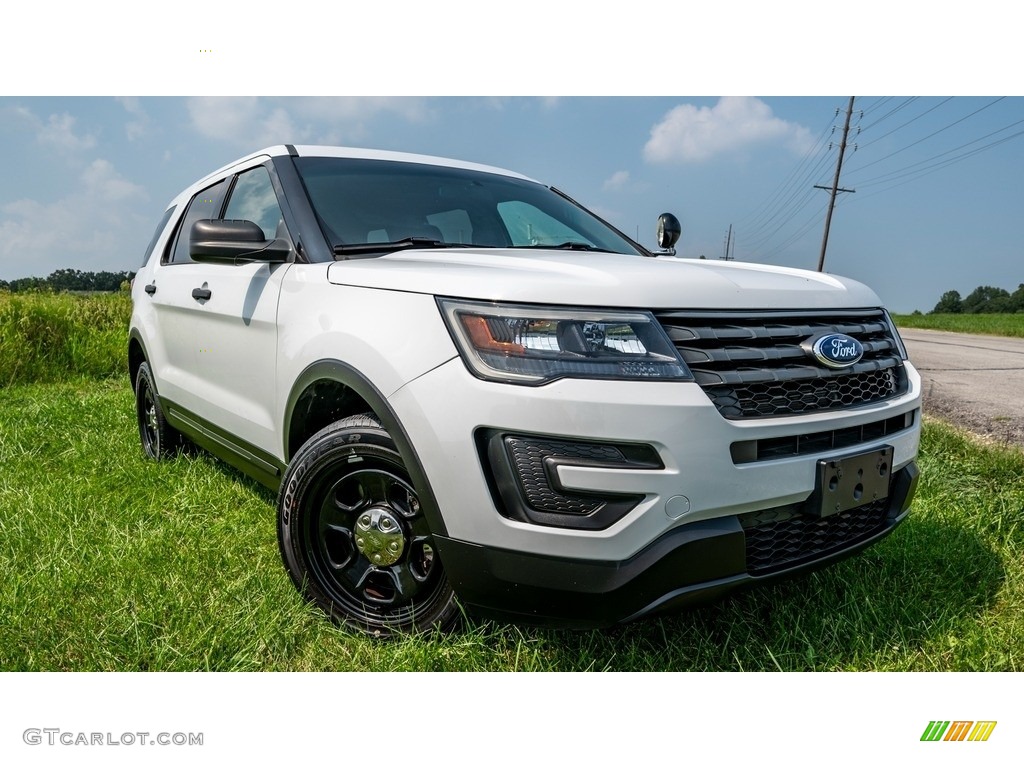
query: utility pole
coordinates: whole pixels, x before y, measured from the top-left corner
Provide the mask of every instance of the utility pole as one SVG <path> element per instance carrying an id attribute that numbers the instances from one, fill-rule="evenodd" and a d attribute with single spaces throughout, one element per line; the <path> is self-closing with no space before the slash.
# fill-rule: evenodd
<path id="1" fill-rule="evenodd" d="M 849 131 L 855 98 L 851 95 L 847 109 L 844 128 L 839 150 L 835 174 L 831 190 L 829 206 L 827 214 L 817 271 L 822 272 L 823 270 L 830 225 L 836 198 L 838 192 L 852 192 L 856 190 L 839 189 L 840 174 Z M 826 188 L 815 185 L 816 188 Z"/>
<path id="2" fill-rule="evenodd" d="M 734 260 L 734 257 L 730 257 L 730 246 L 732 243 L 732 225 L 730 224 L 725 245 L 725 251 L 724 256 L 718 258 L 722 260 Z"/>

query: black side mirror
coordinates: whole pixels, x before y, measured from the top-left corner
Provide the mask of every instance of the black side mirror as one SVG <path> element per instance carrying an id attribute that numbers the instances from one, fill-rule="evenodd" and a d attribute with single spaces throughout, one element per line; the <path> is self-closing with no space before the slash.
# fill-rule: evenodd
<path id="1" fill-rule="evenodd" d="M 219 263 L 266 262 L 270 263 L 286 261 L 291 251 L 291 246 L 286 239 L 280 238 L 270 241 L 266 240 L 262 229 L 252 221 L 244 220 L 207 220 L 196 220 L 191 227 L 189 241 L 189 254 L 193 261 Z"/>
<path id="2" fill-rule="evenodd" d="M 671 250 L 680 238 L 681 232 L 681 224 L 677 217 L 670 213 L 665 212 L 659 216 L 657 224 L 657 242 L 660 248 L 667 250 Z"/>

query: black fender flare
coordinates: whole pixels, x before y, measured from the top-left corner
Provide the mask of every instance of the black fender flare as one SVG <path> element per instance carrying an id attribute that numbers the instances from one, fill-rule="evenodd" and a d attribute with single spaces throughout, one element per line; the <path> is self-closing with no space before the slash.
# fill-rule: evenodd
<path id="1" fill-rule="evenodd" d="M 360 372 L 345 362 L 333 359 L 323 359 L 310 364 L 298 376 L 292 386 L 285 405 L 282 434 L 283 450 L 282 454 L 289 463 L 292 458 L 288 444 L 293 414 L 300 398 L 309 386 L 318 381 L 328 380 L 337 382 L 352 390 L 367 403 L 394 441 L 411 477 L 432 533 L 436 536 L 447 537 L 447 529 L 428 479 L 416 452 L 404 428 L 387 399 L 373 383 Z"/>
<path id="2" fill-rule="evenodd" d="M 131 386 L 134 392 L 135 382 L 133 372 L 131 366 L 131 346 L 133 341 L 138 343 L 142 351 L 143 362 L 150 360 L 146 343 L 142 336 L 141 332 L 136 328 L 132 327 L 129 333 L 128 343 L 126 346 L 126 354 L 127 372 L 129 377 Z"/>

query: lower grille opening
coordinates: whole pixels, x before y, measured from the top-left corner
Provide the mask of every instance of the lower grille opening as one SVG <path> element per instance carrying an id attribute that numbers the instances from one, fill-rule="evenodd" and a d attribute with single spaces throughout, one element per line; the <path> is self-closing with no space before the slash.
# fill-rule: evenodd
<path id="1" fill-rule="evenodd" d="M 740 464 L 791 457 L 852 447 L 886 437 L 912 427 L 917 419 L 917 409 L 886 419 L 837 430 L 828 430 L 788 436 L 735 442 L 731 446 L 731 453 L 734 463 Z"/>
<path id="2" fill-rule="evenodd" d="M 801 505 L 792 505 L 741 515 L 739 519 L 745 533 L 747 572 L 753 576 L 762 576 L 804 563 L 846 548 L 869 538 L 886 527 L 888 515 L 888 499 L 882 499 L 829 517 L 821 518 L 803 514 Z"/>

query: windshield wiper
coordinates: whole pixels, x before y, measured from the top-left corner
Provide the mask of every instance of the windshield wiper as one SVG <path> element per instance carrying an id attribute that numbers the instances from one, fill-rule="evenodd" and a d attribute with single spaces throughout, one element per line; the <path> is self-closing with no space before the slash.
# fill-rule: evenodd
<path id="1" fill-rule="evenodd" d="M 437 247 L 452 248 L 470 247 L 471 244 L 457 243 L 452 243 L 427 237 L 413 236 L 390 242 L 338 244 L 333 246 L 333 254 L 338 255 L 355 255 L 385 253 L 410 248 L 433 248 Z"/>
<path id="2" fill-rule="evenodd" d="M 542 249 L 559 250 L 571 250 L 610 253 L 614 252 L 606 249 L 597 247 L 588 243 L 577 241 L 566 241 L 556 244 L 538 244 L 522 246 L 514 246 L 518 248 Z"/>

